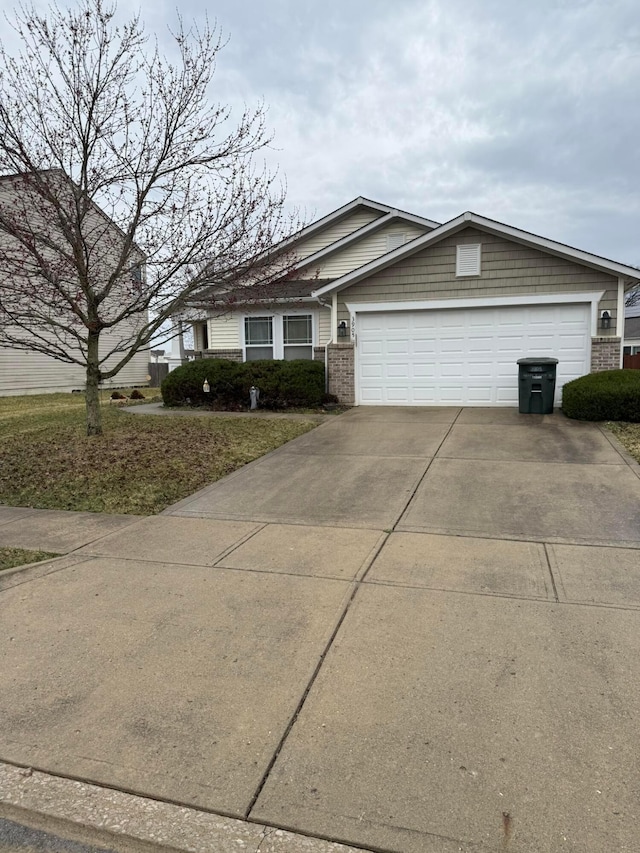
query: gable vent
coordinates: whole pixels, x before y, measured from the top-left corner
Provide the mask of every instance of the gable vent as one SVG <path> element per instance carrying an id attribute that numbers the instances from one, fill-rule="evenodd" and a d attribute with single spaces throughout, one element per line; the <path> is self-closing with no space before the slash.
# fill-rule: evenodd
<path id="1" fill-rule="evenodd" d="M 406 240 L 406 233 L 392 233 L 387 235 L 387 251 L 391 251 L 400 247 L 405 244 Z"/>
<path id="2" fill-rule="evenodd" d="M 461 244 L 457 245 L 456 260 L 456 276 L 475 276 L 480 275 L 481 244 Z"/>

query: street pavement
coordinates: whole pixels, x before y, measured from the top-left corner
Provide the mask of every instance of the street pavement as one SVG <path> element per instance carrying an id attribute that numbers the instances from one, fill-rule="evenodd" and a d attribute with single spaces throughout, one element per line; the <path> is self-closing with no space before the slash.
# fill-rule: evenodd
<path id="1" fill-rule="evenodd" d="M 640 469 L 603 428 L 554 416 L 522 415 L 511 409 L 354 408 L 150 519 L 0 508 L 0 543 L 63 552 L 63 558 L 1 575 L 0 759 L 7 767 L 0 802 L 36 809 L 34 785 L 66 778 L 124 796 L 178 808 L 224 822 L 227 841 L 248 828 L 247 850 L 298 850 L 363 848 L 411 853 L 510 850 L 526 853 L 637 851 L 640 787 L 637 713 L 640 685 Z M 184 849 L 227 850 L 212 827 L 189 847 L 183 823 Z M 36 768 L 32 777 L 11 776 L 11 766 Z M 148 843 L 169 844 L 159 831 Z M 109 831 L 126 834 L 125 820 Z"/>

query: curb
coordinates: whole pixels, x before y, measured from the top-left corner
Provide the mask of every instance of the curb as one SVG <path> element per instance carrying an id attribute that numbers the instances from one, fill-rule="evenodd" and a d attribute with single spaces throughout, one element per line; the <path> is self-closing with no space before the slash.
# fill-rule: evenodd
<path id="1" fill-rule="evenodd" d="M 170 850 L 176 853 L 316 853 L 372 853 L 366 850 L 245 821 L 151 799 L 22 767 L 0 762 L 0 815 L 14 821 L 23 821 L 38 829 L 61 832 L 61 826 L 66 826 L 71 834 L 82 835 L 93 844 L 146 844 L 161 850 Z"/>

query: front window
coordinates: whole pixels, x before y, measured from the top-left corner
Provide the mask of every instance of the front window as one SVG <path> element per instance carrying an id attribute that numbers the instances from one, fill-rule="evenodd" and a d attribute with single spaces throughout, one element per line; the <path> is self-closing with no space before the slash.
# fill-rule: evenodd
<path id="1" fill-rule="evenodd" d="M 273 359 L 273 317 L 245 317 L 245 331 L 246 361 L 261 359 Z"/>
<path id="2" fill-rule="evenodd" d="M 284 360 L 304 359 L 313 360 L 312 335 L 312 315 L 285 315 L 283 318 L 283 334 L 284 356 Z"/>

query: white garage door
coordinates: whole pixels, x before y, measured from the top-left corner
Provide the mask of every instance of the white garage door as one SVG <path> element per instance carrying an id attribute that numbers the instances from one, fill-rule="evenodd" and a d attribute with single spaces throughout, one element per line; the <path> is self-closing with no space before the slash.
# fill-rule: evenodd
<path id="1" fill-rule="evenodd" d="M 586 304 L 555 305 L 361 313 L 357 314 L 357 401 L 363 405 L 429 405 L 516 406 L 518 402 L 517 359 L 530 356 L 547 356 L 559 359 L 557 371 L 556 404 L 560 402 L 562 384 L 589 371 L 590 353 L 590 306 Z"/>

